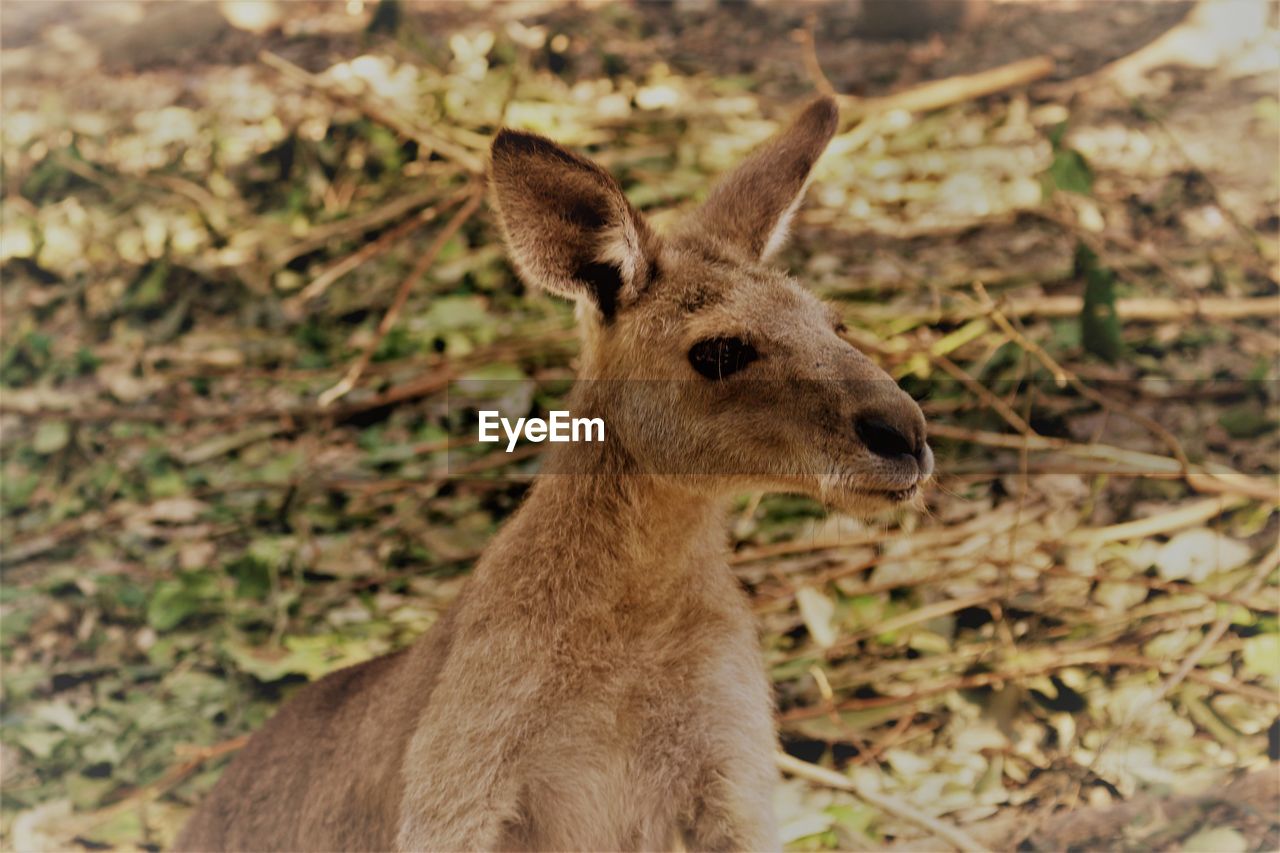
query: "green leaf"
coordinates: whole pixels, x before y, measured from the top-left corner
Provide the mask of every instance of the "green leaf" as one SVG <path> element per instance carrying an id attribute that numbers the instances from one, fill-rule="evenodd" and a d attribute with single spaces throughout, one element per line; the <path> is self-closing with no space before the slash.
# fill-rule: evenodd
<path id="1" fill-rule="evenodd" d="M 1057 190 L 1087 195 L 1091 193 L 1093 176 L 1091 169 L 1083 156 L 1075 149 L 1062 149 L 1055 152 L 1053 160 L 1048 170 L 1048 176 L 1053 188 Z"/>
<path id="2" fill-rule="evenodd" d="M 190 573 L 179 578 L 162 581 L 153 589 L 147 605 L 147 621 L 156 631 L 166 631 L 175 627 L 188 617 L 200 611 L 206 602 L 216 595 L 216 578 L 200 573 Z"/>
<path id="3" fill-rule="evenodd" d="M 871 824 L 877 816 L 876 810 L 861 804 L 834 804 L 825 810 L 842 827 L 852 833 L 863 836 L 871 837 L 869 830 Z"/>
<path id="4" fill-rule="evenodd" d="M 43 761 L 51 756 L 58 745 L 67 739 L 64 734 L 59 732 L 46 730 L 23 731 L 16 735 L 15 739 L 18 744 L 35 758 Z"/>
<path id="5" fill-rule="evenodd" d="M 1047 135 L 1050 143 L 1054 151 L 1061 150 L 1063 141 L 1068 127 L 1068 121 L 1062 121 L 1050 126 L 1047 130 Z"/>
<path id="6" fill-rule="evenodd" d="M 381 340 L 375 352 L 372 361 L 377 362 L 393 360 L 406 357 L 417 351 L 418 344 L 413 338 L 409 330 L 403 327 L 393 327 Z"/>
<path id="7" fill-rule="evenodd" d="M 482 326 L 493 322 L 492 318 L 487 312 L 485 299 L 474 296 L 446 296 L 434 300 L 422 322 L 425 328 L 435 333 L 439 333 Z"/>
<path id="8" fill-rule="evenodd" d="M 1280 676 L 1280 634 L 1271 633 L 1256 635 L 1245 640 L 1243 646 L 1243 657 L 1244 669 L 1252 673 L 1263 676 L 1276 677 Z"/>
<path id="9" fill-rule="evenodd" d="M 198 609 L 200 601 L 182 581 L 163 581 L 154 589 L 147 608 L 147 619 L 149 624 L 158 631 L 166 631 L 173 628 Z"/>
<path id="10" fill-rule="evenodd" d="M 826 832 L 834 821 L 832 815 L 821 813 L 811 813 L 807 814 L 800 814 L 789 820 L 783 821 L 779 829 L 779 834 L 784 844 L 796 841 Z"/>
<path id="11" fill-rule="evenodd" d="M 47 334 L 31 331 L 9 346 L 0 359 L 0 377 L 4 382 L 20 385 L 34 381 L 48 368 L 52 359 L 52 338 Z"/>
<path id="12" fill-rule="evenodd" d="M 1219 423 L 1231 437 L 1239 439 L 1252 438 L 1276 428 L 1276 423 L 1259 404 L 1245 403 L 1227 409 L 1219 415 Z"/>
<path id="13" fill-rule="evenodd" d="M 166 285 L 170 271 L 169 264 L 165 261 L 159 261 L 151 265 L 125 296 L 124 306 L 127 311 L 138 311 L 157 307 L 165 302 L 167 290 Z"/>
<path id="14" fill-rule="evenodd" d="M 62 449 L 69 443 L 70 435 L 70 428 L 68 422 L 61 420 L 43 421 L 38 427 L 33 438 L 33 448 L 39 455 L 50 455 Z"/>
<path id="15" fill-rule="evenodd" d="M 165 498 L 181 495 L 186 492 L 186 484 L 181 474 L 175 471 L 165 471 L 147 478 L 147 493 L 154 498 Z"/>
<path id="16" fill-rule="evenodd" d="M 83 810 L 90 810 L 100 805 L 105 795 L 113 789 L 119 786 L 118 782 L 110 777 L 104 778 L 92 778 L 76 773 L 70 773 L 66 778 L 64 783 L 68 794 L 76 807 Z"/>
<path id="17" fill-rule="evenodd" d="M 227 567 L 228 573 L 236 578 L 235 594 L 237 598 L 245 598 L 259 600 L 265 599 L 271 588 L 271 576 L 272 568 L 267 563 L 255 556 L 246 556 L 234 561 Z"/>
<path id="18" fill-rule="evenodd" d="M 102 847 L 132 847 L 138 845 L 138 840 L 146 837 L 147 833 L 141 819 L 142 809 L 131 809 L 111 814 L 106 820 L 96 824 L 83 834 L 84 838 Z M 101 780 L 108 783 L 107 788 L 115 786 L 110 780 Z"/>
<path id="19" fill-rule="evenodd" d="M 1111 270 L 1101 266 L 1095 253 L 1081 242 L 1076 248 L 1075 267 L 1077 276 L 1083 276 L 1085 280 L 1085 290 L 1081 315 L 1081 339 L 1085 350 L 1109 362 L 1115 362 L 1124 350 L 1120 324 L 1116 306 L 1115 277 Z"/>
<path id="20" fill-rule="evenodd" d="M 375 656 L 381 649 L 372 648 L 367 641 L 331 634 L 315 636 L 286 636 L 283 641 L 283 648 L 256 647 L 240 641 L 229 642 L 224 647 L 239 669 L 264 682 L 278 681 L 288 675 L 303 675 L 309 680 L 316 680 L 335 670 L 356 664 Z"/>
<path id="21" fill-rule="evenodd" d="M 6 512 L 11 512 L 16 508 L 24 506 L 39 484 L 40 477 L 36 471 L 30 471 L 20 465 L 10 464 L 0 470 L 0 496 L 6 506 Z"/>

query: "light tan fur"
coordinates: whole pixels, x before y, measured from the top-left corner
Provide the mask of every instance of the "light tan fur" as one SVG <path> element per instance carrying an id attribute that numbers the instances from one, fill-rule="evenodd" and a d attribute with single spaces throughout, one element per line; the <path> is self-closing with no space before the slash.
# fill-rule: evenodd
<path id="1" fill-rule="evenodd" d="M 747 601 L 726 563 L 722 504 L 733 491 L 751 488 L 807 492 L 848 510 L 866 511 L 911 498 L 932 467 L 919 408 L 888 377 L 838 335 L 835 315 L 788 276 L 763 265 L 835 127 L 835 105 L 823 98 L 721 183 L 705 204 L 670 234 L 656 235 L 604 170 L 540 137 L 504 130 L 494 143 L 491 179 L 496 205 L 516 267 L 529 284 L 578 300 L 584 335 L 580 382 L 569 399 L 574 415 L 605 419 L 607 442 L 556 445 L 524 504 L 487 549 L 462 595 L 439 625 L 407 651 L 337 673 L 300 691 L 244 748 L 187 826 L 178 846 L 196 850 L 515 849 L 584 850 L 667 849 L 767 850 L 779 847 L 771 802 L 775 782 L 773 705 Z M 749 341 L 759 357 L 733 376 L 706 379 L 691 368 L 691 346 L 721 337 Z"/>

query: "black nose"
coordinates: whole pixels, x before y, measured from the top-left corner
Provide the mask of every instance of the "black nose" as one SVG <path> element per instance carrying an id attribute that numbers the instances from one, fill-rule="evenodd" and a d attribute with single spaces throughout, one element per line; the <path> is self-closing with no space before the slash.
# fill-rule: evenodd
<path id="1" fill-rule="evenodd" d="M 905 455 L 919 458 L 922 450 L 921 442 L 912 438 L 905 432 L 879 417 L 870 416 L 859 418 L 854 425 L 859 438 L 872 453 L 890 459 Z"/>

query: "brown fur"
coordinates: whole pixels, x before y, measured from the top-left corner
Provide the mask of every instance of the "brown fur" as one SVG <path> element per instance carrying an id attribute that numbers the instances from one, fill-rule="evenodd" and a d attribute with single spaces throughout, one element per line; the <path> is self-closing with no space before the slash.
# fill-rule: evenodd
<path id="1" fill-rule="evenodd" d="M 618 393 L 618 382 L 583 381 L 569 400 L 573 414 L 604 418 L 608 442 L 557 445 L 526 501 L 482 556 L 463 595 L 441 623 L 407 651 L 333 674 L 299 692 L 237 757 L 187 826 L 178 846 L 198 850 L 522 849 L 601 850 L 668 848 L 681 841 L 692 849 L 776 849 L 773 704 L 746 599 L 726 564 L 721 504 L 728 493 L 746 488 L 804 491 L 852 511 L 869 510 L 910 496 L 932 467 L 919 408 L 877 368 L 836 334 L 834 314 L 790 279 L 760 262 L 779 242 L 813 164 L 836 128 L 835 103 L 824 98 L 725 180 L 679 230 L 661 237 L 650 229 L 606 171 L 540 137 L 505 130 L 494 143 L 491 185 L 514 261 L 526 282 L 577 300 L 585 338 L 581 374 L 586 380 L 654 380 L 646 393 Z M 749 340 L 760 355 L 740 376 L 710 381 L 692 372 L 687 353 L 700 340 L 727 336 Z M 915 459 L 879 456 L 858 440 L 853 423 L 868 416 L 888 424 L 914 446 Z"/>

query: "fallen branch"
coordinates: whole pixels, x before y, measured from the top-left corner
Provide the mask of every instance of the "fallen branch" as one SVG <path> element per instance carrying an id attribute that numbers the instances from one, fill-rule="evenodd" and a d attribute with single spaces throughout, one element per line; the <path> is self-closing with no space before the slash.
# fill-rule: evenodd
<path id="1" fill-rule="evenodd" d="M 1184 322 L 1196 319 L 1229 320 L 1255 318 L 1280 321 L 1280 295 L 1248 298 L 1219 297 L 1198 299 L 1140 298 L 1118 299 L 1116 305 L 1119 319 L 1138 322 Z M 935 323 L 961 323 L 984 316 L 987 311 L 976 303 L 972 305 L 958 305 L 946 310 L 913 311 L 903 306 L 858 306 L 858 317 L 862 320 L 916 320 Z M 1078 296 L 1037 296 L 1033 297 L 1011 297 L 1000 307 L 1005 317 L 1051 319 L 1079 317 L 1084 300 Z"/>
<path id="2" fill-rule="evenodd" d="M 1171 595 L 1196 596 L 1218 603 L 1229 604 L 1256 612 L 1280 614 L 1280 603 L 1263 603 L 1247 600 L 1234 593 L 1221 593 L 1205 590 L 1194 584 L 1166 581 L 1144 575 L 1119 576 L 1102 573 L 1096 574 L 1083 574 L 1061 566 L 1049 566 L 1039 570 L 1043 574 L 1078 581 L 1100 584 L 1116 584 L 1138 586 L 1167 593 Z"/>
<path id="3" fill-rule="evenodd" d="M 784 772 L 807 781 L 852 793 L 860 799 L 884 812 L 914 825 L 965 853 L 977 853 L 986 849 L 961 829 L 928 814 L 900 799 L 873 789 L 837 772 L 801 760 L 780 751 L 775 754 L 777 766 Z"/>
<path id="4" fill-rule="evenodd" d="M 1210 628 L 1200 642 L 1183 660 L 1176 671 L 1162 682 L 1152 702 L 1162 700 L 1178 685 L 1182 682 L 1221 638 L 1233 622 L 1230 614 L 1218 619 Z M 1266 580 L 1280 565 L 1280 547 L 1276 547 L 1259 562 L 1250 576 L 1236 592 L 1240 596 L 1247 599 L 1259 591 Z M 1108 739 L 1107 743 L 1118 734 L 1119 730 L 1114 730 Z"/>
<path id="5" fill-rule="evenodd" d="M 871 98 L 842 97 L 843 122 L 846 127 L 864 118 L 894 110 L 913 112 L 931 111 L 1027 84 L 1051 75 L 1055 69 L 1053 59 L 1042 55 L 968 75 L 957 75 L 945 79 L 927 82 L 895 94 Z"/>
<path id="6" fill-rule="evenodd" d="M 918 553 L 918 549 L 954 544 L 984 533 L 994 536 L 1008 531 L 1016 522 L 1018 512 L 1011 507 L 975 517 L 961 524 L 923 528 L 910 533 L 888 528 L 850 536 L 837 535 L 802 541 L 786 541 L 747 548 L 730 555 L 729 564 L 737 566 L 776 557 L 873 545 L 893 540 L 897 549 L 894 559 Z"/>
<path id="7" fill-rule="evenodd" d="M 1067 543 L 1094 547 L 1111 542 L 1138 539 L 1182 529 L 1192 525 L 1204 523 L 1242 505 L 1245 501 L 1240 498 L 1230 498 L 1214 497 L 1179 507 L 1174 510 L 1149 517 L 1097 528 L 1088 528 L 1073 530 L 1067 537 Z"/>
<path id="8" fill-rule="evenodd" d="M 259 55 L 259 60 L 288 78 L 317 90 L 336 103 L 357 110 L 370 119 L 389 128 L 402 137 L 416 142 L 424 149 L 436 152 L 462 166 L 473 174 L 484 174 L 485 163 L 482 157 L 470 149 L 420 127 L 396 113 L 370 92 L 357 95 L 340 88 L 273 53 L 263 50 Z"/>
<path id="9" fill-rule="evenodd" d="M 1037 359 L 1054 378 L 1059 387 L 1070 385 L 1077 393 L 1106 410 L 1139 424 L 1158 437 L 1169 447 L 1185 476 L 1190 470 L 1191 465 L 1179 440 L 1166 428 L 1156 420 L 1131 407 L 1119 404 L 1106 395 L 1085 384 L 1051 357 L 1043 348 L 1026 338 L 1000 310 L 997 304 L 993 302 L 980 282 L 975 282 L 975 289 L 990 317 L 1013 342 Z"/>
<path id="10" fill-rule="evenodd" d="M 385 252 L 413 231 L 438 217 L 441 212 L 456 202 L 456 197 L 440 205 L 425 209 L 396 226 L 351 254 L 322 271 L 296 296 L 284 303 L 286 315 L 300 314 L 303 307 L 320 296 L 337 280 L 369 260 Z"/>
<path id="11" fill-rule="evenodd" d="M 793 41 L 800 45 L 805 68 L 816 89 L 824 95 L 835 95 L 839 94 L 823 70 L 816 51 L 816 43 L 815 34 L 818 24 L 818 17 L 816 13 L 812 12 L 806 16 L 804 27 L 796 29 L 792 35 Z"/>
<path id="12" fill-rule="evenodd" d="M 275 267 L 282 267 L 297 258 L 321 249 L 333 241 L 356 237 L 401 217 L 440 198 L 440 188 L 434 185 L 429 188 L 395 198 L 372 210 L 311 228 L 303 238 L 272 255 L 272 262 Z"/>
<path id="13" fill-rule="evenodd" d="M 424 485 L 463 481 L 494 482 L 490 479 L 479 478 L 474 475 L 503 468 L 537 456 L 546 451 L 545 447 L 537 444 L 525 444 L 508 453 L 501 450 L 455 466 L 450 466 L 446 458 L 446 470 L 413 477 L 363 479 L 339 478 L 321 480 L 318 484 L 327 489 L 360 491 L 365 496 L 396 492 L 401 490 Z M 449 445 L 444 449 L 457 449 L 477 442 L 466 441 Z M 529 475 L 518 479 L 527 482 L 533 478 Z M 502 482 L 510 482 L 518 478 L 513 477 Z"/>
<path id="14" fill-rule="evenodd" d="M 1152 843 L 1151 836 L 1142 833 L 1168 827 L 1173 815 L 1194 815 L 1204 822 L 1212 813 L 1217 821 L 1233 827 L 1233 820 L 1252 820 L 1280 813 L 1280 774 L 1275 774 L 1273 766 L 1246 774 L 1228 782 L 1226 774 L 1215 784 L 1196 794 L 1180 794 L 1172 797 L 1141 793 L 1131 800 L 1103 808 L 1089 807 L 1058 811 L 1039 823 L 1025 814 L 998 817 L 967 827 L 969 831 L 991 850 L 1077 850 L 1128 849 L 1182 849 L 1180 845 Z M 899 851 L 923 851 L 932 849 L 912 841 L 892 845 L 889 849 Z M 1223 817 L 1223 808 L 1231 809 L 1230 817 Z"/>
<path id="15" fill-rule="evenodd" d="M 1063 652 L 1051 649 L 1052 656 L 1039 665 L 1021 667 L 1009 670 L 977 673 L 934 684 L 906 694 L 857 697 L 845 700 L 835 706 L 836 712 L 859 711 L 903 705 L 913 705 L 951 692 L 997 686 L 1080 666 L 1125 666 L 1160 671 L 1168 664 L 1140 654 L 1117 653 L 1109 645 L 1075 652 Z M 1184 677 L 1220 691 L 1237 693 L 1259 702 L 1280 706 L 1280 696 L 1259 687 L 1216 677 L 1213 673 L 1197 671 L 1193 668 Z M 831 712 L 831 708 L 824 704 L 791 708 L 779 716 L 780 722 L 785 723 L 825 716 Z M 817 650 L 811 657 L 820 656 Z"/>
<path id="16" fill-rule="evenodd" d="M 998 414 L 1004 421 L 1021 434 L 1034 434 L 1034 431 L 1028 423 L 1010 407 L 1008 403 L 985 386 L 945 355 L 941 355 L 926 351 L 928 359 L 958 381 L 978 399 Z"/>
<path id="17" fill-rule="evenodd" d="M 226 420 L 241 421 L 266 417 L 291 419 L 344 417 L 367 409 L 424 396 L 444 387 L 436 383 L 437 377 L 453 375 L 447 367 L 452 362 L 453 370 L 462 370 L 497 360 L 522 358 L 530 354 L 564 351 L 566 357 L 575 351 L 577 336 L 572 328 L 562 328 L 557 325 L 553 330 L 518 341 L 501 341 L 478 347 L 468 355 L 452 359 L 415 357 L 381 362 L 366 369 L 366 373 L 378 372 L 399 373 L 408 365 L 413 367 L 418 377 L 372 398 L 349 403 L 344 408 L 323 410 L 310 403 L 288 404 L 247 403 L 210 405 L 198 400 L 183 400 L 182 406 L 100 404 L 84 395 L 58 394 L 50 399 L 52 392 L 42 388 L 39 394 L 25 393 L 30 389 L 8 389 L 0 398 L 0 414 L 11 414 L 27 418 L 57 418 L 75 422 L 118 421 L 166 422 L 180 424 Z M 316 370 L 278 370 L 242 371 L 243 375 L 266 379 L 277 386 L 280 379 L 310 378 L 315 375 L 331 373 L 329 367 Z"/>
<path id="18" fill-rule="evenodd" d="M 996 592 L 985 591 L 979 594 L 957 599 L 947 599 L 920 607 L 840 638 L 830 645 L 819 649 L 817 654 L 824 658 L 838 657 L 840 653 L 864 640 L 963 610 L 989 603 L 998 596 Z M 780 657 L 778 663 L 816 656 L 814 650 L 805 648 Z"/>
<path id="19" fill-rule="evenodd" d="M 1270 503 L 1280 503 L 1280 481 L 1242 474 L 1224 466 L 1211 464 L 1186 468 L 1176 459 L 1102 444 L 1076 444 L 1065 440 L 1036 435 L 1015 435 L 973 430 L 942 424 L 929 424 L 929 432 L 931 436 L 1020 451 L 1058 451 L 1070 457 L 1103 463 L 1116 467 L 1107 471 L 1119 476 L 1141 476 L 1162 479 L 1183 479 L 1195 490 L 1203 493 L 1238 495 Z"/>
<path id="20" fill-rule="evenodd" d="M 1076 213 L 1067 205 L 1061 202 L 1056 206 L 1027 209 L 1022 214 L 1040 218 L 1057 226 L 1070 234 L 1079 242 L 1083 243 L 1098 256 L 1103 266 L 1114 271 L 1121 277 L 1140 290 L 1146 289 L 1144 282 L 1130 272 L 1132 264 L 1124 262 L 1111 251 L 1109 244 L 1140 259 L 1157 270 L 1174 286 L 1181 297 L 1193 302 L 1199 299 L 1196 287 L 1187 281 L 1181 269 L 1168 260 L 1150 244 L 1142 243 L 1126 235 L 1111 230 L 1095 233 L 1081 226 Z"/>
<path id="21" fill-rule="evenodd" d="M 1069 84 L 1072 91 L 1094 88 L 1106 82 L 1113 82 L 1124 96 L 1132 96 L 1141 90 L 1143 78 L 1156 68 L 1169 65 L 1203 68 L 1218 68 L 1266 36 L 1269 3 L 1261 0 L 1200 0 L 1184 20 L 1140 48 Z"/>
<path id="22" fill-rule="evenodd" d="M 892 540 L 900 543 L 904 537 L 900 531 L 886 529 L 852 536 L 827 537 L 805 541 L 785 541 L 744 549 L 730 556 L 729 563 L 736 566 L 777 557 L 878 544 Z M 960 528 L 940 528 L 921 531 L 910 536 L 911 541 L 921 544 L 935 544 L 961 538 L 967 531 Z"/>
<path id="23" fill-rule="evenodd" d="M 349 392 L 358 381 L 384 337 L 395 324 L 413 286 L 431 266 L 442 249 L 477 209 L 483 197 L 483 193 L 479 186 L 473 185 L 466 203 L 443 228 L 400 285 L 391 304 L 379 325 L 373 337 L 366 345 L 363 351 L 339 382 L 319 395 L 317 404 L 324 409 Z"/>
<path id="24" fill-rule="evenodd" d="M 158 780 L 134 790 L 112 804 L 76 819 L 76 828 L 73 835 L 83 834 L 130 807 L 153 801 L 175 787 L 206 762 L 239 750 L 249 741 L 250 735 L 246 734 L 218 743 L 194 749 L 188 759 L 170 770 Z"/>
<path id="25" fill-rule="evenodd" d="M 1202 639 L 1181 662 L 1176 670 L 1163 680 L 1150 699 L 1148 705 L 1153 706 L 1165 699 L 1174 689 L 1191 675 L 1205 655 L 1209 653 L 1220 640 L 1232 623 L 1232 616 L 1228 614 L 1217 618 L 1208 629 Z M 1259 591 L 1263 583 L 1280 564 L 1280 547 L 1276 547 L 1260 560 L 1248 579 L 1235 592 L 1246 599 Z M 1122 721 L 1110 731 L 1095 752 L 1088 769 L 1093 772 L 1100 759 L 1112 744 L 1136 721 L 1132 718 Z"/>

